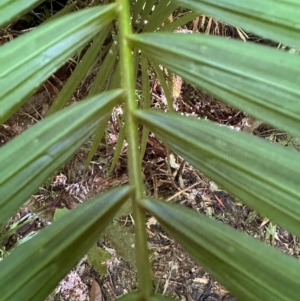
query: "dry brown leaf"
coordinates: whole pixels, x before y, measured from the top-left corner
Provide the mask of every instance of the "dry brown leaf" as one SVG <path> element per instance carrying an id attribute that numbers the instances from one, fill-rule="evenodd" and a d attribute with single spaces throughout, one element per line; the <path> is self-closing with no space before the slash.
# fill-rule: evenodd
<path id="1" fill-rule="evenodd" d="M 103 297 L 101 289 L 97 281 L 93 280 L 93 281 L 90 291 L 90 301 L 103 301 Z"/>

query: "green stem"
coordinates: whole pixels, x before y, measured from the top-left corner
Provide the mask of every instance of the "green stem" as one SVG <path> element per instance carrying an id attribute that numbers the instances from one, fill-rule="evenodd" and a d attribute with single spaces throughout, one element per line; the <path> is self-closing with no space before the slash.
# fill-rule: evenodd
<path id="1" fill-rule="evenodd" d="M 145 224 L 145 212 L 139 207 L 139 203 L 142 199 L 144 195 L 144 188 L 141 167 L 139 158 L 138 125 L 135 121 L 131 113 L 138 108 L 135 95 L 135 86 L 134 65 L 132 51 L 128 45 L 126 38 L 126 36 L 131 34 L 132 32 L 130 21 L 130 1 L 126 0 L 115 0 L 119 5 L 119 16 L 118 20 L 119 24 L 120 37 L 119 41 L 120 45 L 120 55 L 121 85 L 127 93 L 127 98 L 125 104 L 125 118 L 126 136 L 128 144 L 128 159 L 129 181 L 132 187 L 135 187 L 132 199 L 133 214 L 135 222 L 135 241 L 136 261 L 138 276 L 139 288 L 145 297 L 152 295 L 152 284 L 151 267 L 149 259 L 149 254 L 147 246 L 147 238 Z"/>

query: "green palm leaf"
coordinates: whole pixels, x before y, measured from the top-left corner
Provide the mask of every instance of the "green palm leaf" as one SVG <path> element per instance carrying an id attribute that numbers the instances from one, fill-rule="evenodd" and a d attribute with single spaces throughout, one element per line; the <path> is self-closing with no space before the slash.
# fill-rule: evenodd
<path id="1" fill-rule="evenodd" d="M 62 89 L 58 95 L 55 99 L 51 107 L 47 113 L 47 117 L 54 113 L 63 108 L 72 96 L 76 89 L 82 81 L 92 67 L 95 63 L 96 56 L 99 55 L 99 46 L 102 45 L 110 30 L 111 30 L 111 26 L 107 25 L 94 39 L 92 44 L 84 55 L 67 81 L 62 88 Z"/>
<path id="2" fill-rule="evenodd" d="M 299 261 L 269 246 L 212 219 L 184 207 L 157 200 L 147 199 L 141 202 L 142 206 L 150 213 L 154 215 L 162 225 L 198 263 L 205 267 L 210 272 L 233 293 L 241 300 L 246 301 L 293 301 L 298 300 L 300 282 L 298 277 L 300 266 Z"/>
<path id="3" fill-rule="evenodd" d="M 44 1 L 45 0 L 1 0 L 0 5 L 0 16 L 1 14 L 0 23 L 0 27 L 3 27 L 19 17 L 23 14 L 27 13 L 28 12 L 33 8 Z"/>
<path id="4" fill-rule="evenodd" d="M 299 1 L 295 0 L 281 1 L 283 0 L 269 0 L 261 1 L 257 0 L 247 1 L 225 0 L 213 1 L 215 0 L 175 0 L 177 4 L 184 6 L 199 12 L 201 14 L 206 14 L 219 19 L 235 26 L 238 26 L 250 32 L 253 32 L 267 38 L 299 48 L 300 46 L 300 34 L 299 13 L 300 5 Z"/>
<path id="5" fill-rule="evenodd" d="M 1 106 L 0 117 L 0 124 L 9 118 L 38 88 L 41 84 L 71 56 L 74 52 L 82 47 L 102 28 L 114 18 L 116 11 L 116 6 L 112 3 L 111 5 L 83 10 L 79 12 L 68 15 L 38 27 L 37 29 L 10 42 L 1 47 L 0 58 L 1 69 L 0 72 L 0 102 Z M 3 12 L 0 12 L 1 17 Z"/>
<path id="6" fill-rule="evenodd" d="M 20 300 L 25 301 L 37 301 L 44 300 L 52 291 L 58 283 L 70 270 L 90 248 L 111 220 L 121 206 L 128 198 L 130 194 L 130 189 L 126 187 L 111 190 L 111 191 L 86 202 L 86 203 L 73 210 L 65 214 L 50 226 L 43 230 L 30 240 L 17 248 L 4 260 L 0 264 L 0 288 L 2 301 Z"/>
<path id="7" fill-rule="evenodd" d="M 300 129 L 300 100 L 299 81 L 300 57 L 265 47 L 250 44 L 239 41 L 233 41 L 218 37 L 202 35 L 168 34 L 158 34 L 147 34 L 133 35 L 129 37 L 133 47 L 139 48 L 152 60 L 166 67 L 182 77 L 188 82 L 206 91 L 232 105 L 252 115 L 292 134 L 298 137 Z"/>
<path id="8" fill-rule="evenodd" d="M 122 90 L 115 90 L 95 97 L 72 106 L 53 115 L 36 125 L 26 131 L 0 149 L 0 158 L 1 162 L 7 162 L 0 168 L 0 222 L 2 222 L 16 211 L 44 182 L 60 166 L 75 153 L 82 144 L 93 132 L 101 122 L 106 122 L 108 117 L 111 113 L 113 107 L 121 100 Z"/>
<path id="9" fill-rule="evenodd" d="M 155 133 L 167 146 L 190 162 L 193 166 L 237 197 L 243 202 L 287 229 L 300 236 L 300 197 L 299 184 L 300 172 L 299 154 L 293 150 L 269 143 L 258 138 L 223 127 L 206 120 L 200 120 L 172 114 L 167 114 L 151 111 L 139 111 L 134 114 L 141 123 L 146 125 L 150 131 Z"/>

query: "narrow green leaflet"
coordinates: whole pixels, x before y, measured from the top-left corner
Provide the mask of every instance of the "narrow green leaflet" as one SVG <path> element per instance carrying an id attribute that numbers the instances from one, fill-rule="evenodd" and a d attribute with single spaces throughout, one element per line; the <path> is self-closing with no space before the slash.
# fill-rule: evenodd
<path id="1" fill-rule="evenodd" d="M 97 7 L 83 10 L 57 19 L 40 26 L 36 29 L 2 46 L 0 54 L 0 103 L 1 107 L 0 116 L 0 124 L 6 120 L 37 90 L 39 86 L 75 52 L 83 46 L 103 27 L 112 20 L 116 12 L 116 5 L 112 4 L 110 5 Z"/>
<path id="2" fill-rule="evenodd" d="M 101 51 L 101 47 L 110 30 L 111 30 L 111 26 L 107 25 L 95 38 L 92 44 L 78 63 L 75 69 L 72 73 L 67 82 L 63 85 L 62 89 L 54 101 L 47 114 L 48 116 L 56 112 L 65 106 L 72 96 L 76 89 L 92 67 L 95 62 L 96 57 L 99 53 Z"/>
<path id="3" fill-rule="evenodd" d="M 150 109 L 151 103 L 151 98 L 150 91 L 151 91 L 149 79 L 149 66 L 147 60 L 144 56 L 141 56 L 141 61 L 142 81 L 142 100 L 140 105 L 145 109 Z M 140 162 L 142 163 L 147 147 L 147 144 L 149 135 L 149 131 L 146 126 L 143 126 L 142 131 L 142 135 L 140 145 Z"/>
<path id="4" fill-rule="evenodd" d="M 299 292 L 300 282 L 299 277 L 300 263 L 296 259 L 260 242 L 221 223 L 184 207 L 158 200 L 146 199 L 140 203 L 149 213 L 153 214 L 167 231 L 196 261 L 213 274 L 215 278 L 228 288 L 239 300 L 248 301 L 295 301 L 299 299 Z"/>
<path id="5" fill-rule="evenodd" d="M 180 27 L 184 26 L 186 24 L 197 17 L 199 17 L 199 14 L 194 12 L 189 12 L 182 16 L 178 17 L 177 19 L 172 22 L 169 23 L 159 29 L 161 33 L 162 32 L 173 31 Z"/>
<path id="6" fill-rule="evenodd" d="M 148 21 L 143 30 L 143 32 L 149 32 L 157 30 L 159 26 L 161 26 L 163 22 L 165 22 L 168 18 L 175 10 L 177 7 L 177 5 L 171 2 L 159 1 L 155 7 L 155 9 L 153 12 L 150 16 Z"/>
<path id="7" fill-rule="evenodd" d="M 114 67 L 117 63 L 118 45 L 117 43 L 112 43 L 104 60 L 101 65 L 100 70 L 97 74 L 88 92 L 88 96 L 93 96 L 102 91 L 108 79 L 114 72 Z M 89 152 L 88 157 L 85 163 L 86 168 L 90 162 L 95 154 L 100 143 L 103 137 L 105 131 L 107 127 L 107 123 L 111 116 L 107 116 L 107 120 L 106 124 L 102 123 L 96 130 L 96 134 L 93 138 L 93 142 Z"/>
<path id="8" fill-rule="evenodd" d="M 114 148 L 114 154 L 111 162 L 110 165 L 108 173 L 108 177 L 111 176 L 121 156 L 125 138 L 125 126 L 121 124 L 123 124 L 123 117 L 121 121 L 119 124 L 120 128 L 119 130 L 117 143 Z"/>
<path id="9" fill-rule="evenodd" d="M 61 17 L 68 14 L 73 11 L 75 7 L 76 9 L 76 6 L 77 2 L 72 2 L 74 3 L 71 3 L 60 10 L 44 21 L 43 22 L 44 25 L 46 22 L 50 22 L 57 18 Z"/>
<path id="10" fill-rule="evenodd" d="M 238 26 L 249 32 L 253 32 L 263 37 L 268 38 L 295 47 L 300 48 L 300 21 L 299 17 L 300 3 L 298 0 L 289 0 L 285 1 L 279 0 L 266 0 L 262 1 L 258 0 L 245 1 L 227 0 L 173 0 L 180 5 L 192 9 L 199 12 L 199 14 L 206 14 L 219 19 L 235 26 Z"/>
<path id="11" fill-rule="evenodd" d="M 144 54 L 154 61 L 163 65 L 175 73 L 181 76 L 188 82 L 238 108 L 276 127 L 286 131 L 297 137 L 300 131 L 300 92 L 299 88 L 300 78 L 300 57 L 295 55 L 267 47 L 236 41 L 230 40 L 215 36 L 167 33 L 146 34 L 134 35 L 129 37 L 133 47 L 141 49 Z"/>
<path id="12" fill-rule="evenodd" d="M 24 14 L 28 12 L 33 8 L 44 1 L 45 0 L 1 0 L 0 3 L 0 27 L 3 27 Z"/>
<path id="13" fill-rule="evenodd" d="M 0 149 L 0 161 L 2 162 L 0 172 L 0 223 L 4 221 L 14 213 L 38 188 L 58 168 L 87 140 L 101 122 L 107 121 L 107 116 L 110 115 L 113 108 L 117 103 L 122 101 L 123 90 L 117 90 L 104 93 L 65 109 L 35 125 L 8 143 Z"/>
<path id="14" fill-rule="evenodd" d="M 145 0 L 135 0 L 137 1 L 132 1 L 133 6 L 132 13 L 132 24 L 136 24 L 136 23 L 145 3 Z"/>
<path id="15" fill-rule="evenodd" d="M 100 72 L 98 72 L 96 77 L 93 82 L 90 88 L 88 95 L 92 96 L 98 93 L 102 90 L 114 67 L 117 62 L 119 50 L 119 46 L 118 43 L 112 43 L 108 51 L 108 55 L 106 55 L 104 60 L 100 68 Z"/>
<path id="16" fill-rule="evenodd" d="M 158 2 L 155 0 L 150 0 L 146 1 L 142 1 L 144 2 L 143 6 L 143 10 L 140 13 L 140 17 L 138 20 L 137 29 L 136 27 L 136 32 L 140 32 L 140 31 L 143 27 L 148 21 L 151 13 L 152 13 L 154 8 L 155 8 L 155 4 Z"/>
<path id="17" fill-rule="evenodd" d="M 109 76 L 106 86 L 109 87 L 106 89 L 116 89 L 121 87 L 121 83 L 120 68 L 120 61 L 117 59 L 115 62 L 115 66 L 114 64 L 112 71 L 111 69 L 111 73 Z"/>
<path id="18" fill-rule="evenodd" d="M 188 161 L 196 168 L 229 192 L 254 209 L 294 233 L 300 236 L 300 190 L 299 186 L 300 172 L 300 156 L 296 151 L 279 146 L 255 137 L 226 128 L 206 120 L 199 120 L 193 117 L 180 116 L 176 114 L 167 114 L 151 111 L 139 111 L 134 114 L 141 123 L 145 125 L 153 132 L 169 147 Z"/>
<path id="19" fill-rule="evenodd" d="M 171 94 L 172 88 L 169 80 L 169 85 L 168 87 L 167 80 L 165 77 L 165 74 L 160 68 L 159 64 L 155 63 L 157 62 L 151 62 L 151 65 L 157 77 L 165 95 L 167 101 L 168 109 L 170 112 L 174 111 L 173 104 L 173 99 Z"/>
<path id="20" fill-rule="evenodd" d="M 90 248 L 108 224 L 120 207 L 130 197 L 130 189 L 128 187 L 114 189 L 107 193 L 88 201 L 84 204 L 59 218 L 50 226 L 42 230 L 28 242 L 23 244 L 17 248 L 4 260 L 0 264 L 0 281 L 1 301 L 21 300 L 24 301 L 37 301 L 44 300 L 48 296 L 58 283 L 70 270 Z"/>
<path id="21" fill-rule="evenodd" d="M 111 117 L 111 115 L 107 115 L 107 119 L 102 121 L 95 131 L 95 134 L 92 139 L 92 145 L 90 146 L 89 153 L 85 162 L 85 169 L 86 171 L 88 167 L 97 151 L 100 143 L 104 135 L 108 125 L 108 123 Z"/>

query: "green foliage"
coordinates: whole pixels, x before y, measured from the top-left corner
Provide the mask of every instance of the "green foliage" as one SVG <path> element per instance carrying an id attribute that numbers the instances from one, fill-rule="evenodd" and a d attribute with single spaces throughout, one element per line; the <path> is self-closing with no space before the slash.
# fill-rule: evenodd
<path id="1" fill-rule="evenodd" d="M 125 261 L 129 263 L 131 267 L 136 268 L 135 258 L 134 245 L 135 241 L 134 240 L 134 236 L 129 232 L 118 224 L 114 222 L 107 227 L 104 234 L 106 239 L 110 242 L 112 248 L 116 250 L 117 250 L 118 256 L 121 256 Z"/>
<path id="2" fill-rule="evenodd" d="M 207 120 L 198 120 L 194 118 L 186 118 L 177 114 L 165 114 L 158 112 L 143 110 L 135 113 L 139 121 L 155 132 L 160 139 L 173 150 L 187 160 L 211 179 L 219 184 L 251 207 L 274 220 L 300 237 L 300 207 L 299 198 L 298 165 L 293 163 L 298 160 L 299 154 L 291 149 L 285 149 L 278 145 L 273 145 L 261 139 L 243 133 L 239 133 L 213 123 Z M 245 190 L 245 185 L 252 188 Z M 245 173 L 245 169 L 252 172 Z M 276 193 L 277 198 L 273 198 Z M 250 144 L 252 149 L 248 148 Z"/>
<path id="3" fill-rule="evenodd" d="M 107 271 L 107 267 L 106 262 L 107 261 L 110 259 L 111 259 L 112 255 L 108 252 L 97 246 L 97 244 L 94 244 L 92 248 L 89 250 L 87 255 L 88 257 L 88 261 L 95 269 L 100 275 L 100 276 L 104 275 Z"/>
<path id="4" fill-rule="evenodd" d="M 68 212 L 69 212 L 69 209 L 65 208 L 57 208 L 55 211 L 53 218 L 53 220 L 57 220 L 59 218 L 63 216 Z"/>
<path id="5" fill-rule="evenodd" d="M 173 28 L 168 18 L 178 5 L 190 8 L 199 13 L 206 13 L 274 40 L 280 41 L 292 47 L 299 47 L 300 25 L 298 15 L 300 5 L 298 1 L 255 0 L 250 2 L 229 0 L 211 1 L 192 0 L 164 1 L 129 1 L 117 0 L 114 4 L 102 5 L 56 18 L 1 47 L 0 58 L 0 122 L 7 120 L 38 88 L 43 82 L 71 56 L 93 39 L 90 48 L 66 85 L 47 118 L 29 129 L 0 149 L 0 223 L 4 222 L 97 130 L 102 129 L 95 136 L 93 151 L 100 140 L 106 123 L 114 106 L 124 102 L 125 137 L 128 143 L 128 161 L 129 185 L 98 196 L 59 218 L 27 242 L 18 247 L 0 263 L 0 282 L 1 300 L 43 300 L 66 274 L 89 249 L 125 202 L 130 198 L 135 224 L 135 261 L 138 274 L 139 290 L 120 298 L 126 300 L 169 300 L 169 298 L 153 294 L 151 272 L 146 239 L 145 212 L 153 214 L 173 237 L 201 264 L 242 301 L 298 301 L 300 264 L 297 260 L 247 236 L 192 211 L 145 196 L 141 168 L 141 154 L 144 150 L 148 130 L 156 134 L 164 143 L 191 163 L 203 173 L 251 207 L 270 218 L 274 224 L 286 227 L 295 234 L 300 235 L 299 177 L 300 165 L 299 154 L 286 148 L 259 140 L 259 138 L 218 126 L 207 121 L 169 113 L 160 113 L 149 110 L 149 99 L 146 73 L 148 64 L 152 66 L 162 65 L 196 86 L 210 92 L 226 102 L 298 137 L 300 123 L 299 70 L 300 65 L 299 56 L 270 48 L 217 37 L 154 32 L 158 29 Z M 102 54 L 101 47 L 109 30 L 109 24 L 116 17 L 118 21 L 118 30 L 113 32 L 108 53 L 90 91 L 88 99 L 60 111 L 74 91 L 85 73 L 95 64 L 96 57 Z M 5 25 L 41 2 L 32 0 L 13 1 L 5 0 L 0 3 L 0 25 Z M 138 111 L 135 90 L 135 82 L 140 55 L 143 75 L 143 100 Z M 99 94 L 106 85 L 121 88 Z M 139 144 L 139 124 L 143 125 L 142 145 Z"/>
<path id="6" fill-rule="evenodd" d="M 48 118 L 44 121 L 29 129 L 1 149 L 1 162 L 11 162 L 2 167 L 0 171 L 1 184 L 0 189 L 1 200 L 0 207 L 0 222 L 11 216 L 37 189 L 41 185 L 46 181 L 49 176 L 71 156 L 94 131 L 97 125 L 107 120 L 107 115 L 110 115 L 112 109 L 120 100 L 123 93 L 119 89 L 109 94 L 105 93 L 90 99 L 82 102 L 66 111 L 60 111 L 59 113 Z M 85 111 L 85 115 L 80 114 Z"/>
<path id="7" fill-rule="evenodd" d="M 1 17 L 0 22 L 0 26 L 3 27 L 14 20 L 19 18 L 21 14 L 24 14 L 32 9 L 45 0 L 25 0 L 21 1 L 15 0 L 2 0 L 0 4 Z"/>
<path id="8" fill-rule="evenodd" d="M 248 289 L 243 292 L 243 296 L 241 300 L 258 300 L 257 295 L 263 300 L 297 300 L 298 292 L 296 288 L 299 284 L 297 275 L 299 270 L 295 268 L 295 259 L 291 257 L 285 256 L 279 251 L 241 233 L 239 233 L 231 228 L 202 215 L 196 213 L 181 207 L 172 205 L 158 200 L 149 199 L 142 202 L 145 209 L 155 215 L 168 232 L 172 235 L 191 256 L 214 274 L 215 278 L 226 279 L 227 288 L 232 292 L 238 289 L 243 290 L 246 286 Z M 212 263 L 218 267 L 217 271 L 211 268 Z M 259 266 L 260 275 L 255 274 Z M 261 279 L 268 279 L 262 284 Z M 277 271 L 281 271 L 280 277 Z"/>

